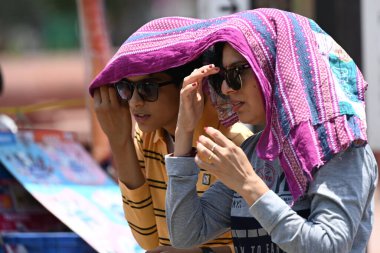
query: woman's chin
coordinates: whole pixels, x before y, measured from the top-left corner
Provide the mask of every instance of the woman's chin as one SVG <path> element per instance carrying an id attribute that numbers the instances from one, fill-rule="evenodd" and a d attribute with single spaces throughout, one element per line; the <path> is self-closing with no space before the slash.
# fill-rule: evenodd
<path id="1" fill-rule="evenodd" d="M 252 117 L 252 115 L 249 115 L 241 113 L 242 114 L 238 114 L 239 120 L 241 122 L 245 124 L 256 125 L 265 125 L 265 120 L 262 120 L 256 117 Z"/>
<path id="2" fill-rule="evenodd" d="M 138 124 L 138 127 L 142 132 L 147 133 L 155 131 L 155 130 L 157 130 L 152 127 L 148 125 L 142 124 Z"/>
<path id="3" fill-rule="evenodd" d="M 237 114 L 240 122 L 244 123 L 245 124 L 253 124 L 255 121 L 253 117 L 251 116 L 253 115 L 248 115 L 250 114 L 240 112 L 240 113 L 238 112 Z"/>

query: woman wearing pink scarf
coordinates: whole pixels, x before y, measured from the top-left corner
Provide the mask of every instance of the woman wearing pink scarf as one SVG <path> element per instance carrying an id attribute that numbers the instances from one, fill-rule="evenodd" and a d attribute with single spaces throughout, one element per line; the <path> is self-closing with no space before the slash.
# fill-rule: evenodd
<path id="1" fill-rule="evenodd" d="M 198 69 L 185 79 L 181 93 L 181 105 L 177 124 L 175 149 L 173 155 L 165 157 L 169 180 L 167 199 L 167 217 L 171 239 L 175 247 L 188 247 L 202 243 L 231 228 L 236 252 L 364 252 L 372 229 L 373 219 L 373 197 L 378 175 L 377 165 L 371 150 L 367 143 L 364 94 L 367 84 L 355 64 L 345 51 L 313 21 L 296 14 L 272 9 L 259 9 L 209 20 L 195 20 L 186 23 L 187 19 L 176 18 L 175 23 L 170 17 L 154 21 L 154 27 L 166 27 L 165 37 L 175 38 L 168 47 L 187 48 L 183 55 L 195 55 L 213 45 L 216 57 L 214 63 Z M 211 127 L 206 129 L 207 136 L 200 136 L 196 146 L 197 154 L 194 158 L 182 156 L 192 149 L 190 142 L 202 96 L 202 84 L 207 77 L 211 80 L 213 91 L 230 100 L 229 106 L 242 122 L 257 125 L 264 125 L 264 130 L 244 142 L 240 148 L 232 143 L 217 130 Z M 199 197 L 193 189 L 200 168 L 218 177 L 221 180 Z M 216 96 L 215 107 L 225 110 L 220 115 L 224 123 L 233 118 L 233 114 L 225 113 L 228 107 L 219 104 Z"/>

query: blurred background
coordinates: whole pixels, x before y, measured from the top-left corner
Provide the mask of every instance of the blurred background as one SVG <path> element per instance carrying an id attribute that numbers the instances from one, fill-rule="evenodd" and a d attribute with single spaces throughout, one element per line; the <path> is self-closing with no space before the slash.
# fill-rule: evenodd
<path id="1" fill-rule="evenodd" d="M 106 1 L 96 0 L 15 0 L 0 2 L 0 66 L 5 84 L 0 99 L 0 113 L 12 117 L 20 128 L 51 129 L 74 132 L 78 135 L 80 141 L 93 155 L 97 162 L 104 163 L 110 155 L 106 141 L 94 119 L 87 90 L 89 82 L 100 71 L 107 61 L 128 36 L 145 23 L 155 18 L 166 16 L 185 16 L 203 18 L 209 18 L 247 9 L 263 7 L 273 7 L 298 13 L 313 19 L 346 50 L 362 70 L 369 85 L 367 112 L 368 116 L 369 141 L 376 154 L 379 164 L 380 150 L 380 136 L 377 132 L 380 126 L 380 1 L 376 0 L 201 0 L 110 0 Z M 373 239 L 380 237 L 380 215 L 376 215 L 374 232 L 369 247 L 369 253 L 380 252 L 380 244 Z M 377 204 L 380 196 L 376 196 Z"/>

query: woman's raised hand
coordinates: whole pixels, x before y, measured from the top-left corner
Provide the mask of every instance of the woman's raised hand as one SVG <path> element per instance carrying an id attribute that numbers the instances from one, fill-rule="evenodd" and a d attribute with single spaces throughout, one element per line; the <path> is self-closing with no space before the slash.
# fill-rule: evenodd
<path id="1" fill-rule="evenodd" d="M 206 132 L 211 138 L 204 136 L 200 136 L 197 145 L 197 156 L 195 157 L 195 161 L 199 167 L 206 170 L 215 176 L 228 187 L 238 193 L 251 205 L 269 189 L 265 183 L 255 172 L 246 155 L 241 148 L 237 146 L 219 131 L 211 127 L 207 127 Z"/>
<path id="2" fill-rule="evenodd" d="M 182 87 L 180 94 L 180 104 L 175 135 L 175 142 L 174 156 L 180 156 L 188 153 L 191 149 L 193 134 L 195 128 L 202 115 L 204 108 L 204 95 L 202 91 L 203 79 L 208 76 L 218 73 L 220 69 L 212 64 L 210 64 L 194 70 L 191 74 L 184 79 Z"/>
<path id="3" fill-rule="evenodd" d="M 215 74 L 219 72 L 219 68 L 214 66 L 213 63 L 194 70 L 191 74 L 184 79 L 181 91 L 180 99 L 180 103 L 179 114 L 177 124 L 177 128 L 181 127 L 180 128 L 186 132 L 192 132 L 195 128 L 198 122 L 202 115 L 204 107 L 204 95 L 202 89 L 203 79 L 208 76 Z"/>

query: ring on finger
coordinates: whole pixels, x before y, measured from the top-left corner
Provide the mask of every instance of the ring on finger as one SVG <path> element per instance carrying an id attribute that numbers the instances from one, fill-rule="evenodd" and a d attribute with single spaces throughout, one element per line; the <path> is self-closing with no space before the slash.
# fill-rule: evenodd
<path id="1" fill-rule="evenodd" d="M 211 152 L 215 152 L 214 151 L 217 145 L 215 142 L 211 149 Z"/>
<path id="2" fill-rule="evenodd" d="M 213 157 L 214 153 L 210 153 L 212 154 L 208 157 L 208 160 L 211 160 Z"/>

